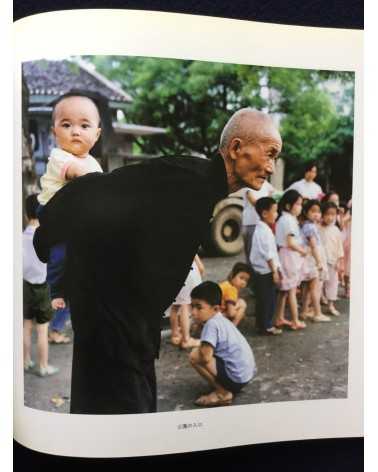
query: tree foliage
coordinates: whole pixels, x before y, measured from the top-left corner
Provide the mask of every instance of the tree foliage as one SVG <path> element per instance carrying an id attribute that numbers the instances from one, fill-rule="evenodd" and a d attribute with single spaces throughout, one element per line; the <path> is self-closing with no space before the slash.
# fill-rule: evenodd
<path id="1" fill-rule="evenodd" d="M 217 150 L 221 130 L 233 112 L 244 106 L 255 107 L 275 114 L 279 119 L 284 145 L 282 155 L 287 165 L 287 176 L 292 177 L 298 173 L 303 162 L 310 159 L 318 160 L 319 166 L 325 168 L 329 160 L 339 157 L 349 149 L 353 139 L 353 73 L 269 67 L 265 67 L 170 59 L 111 56 L 93 56 L 89 58 L 105 76 L 117 82 L 132 96 L 133 100 L 127 111 L 126 120 L 130 122 L 166 128 L 167 134 L 137 140 L 143 153 L 156 154 L 197 154 L 212 156 Z"/>

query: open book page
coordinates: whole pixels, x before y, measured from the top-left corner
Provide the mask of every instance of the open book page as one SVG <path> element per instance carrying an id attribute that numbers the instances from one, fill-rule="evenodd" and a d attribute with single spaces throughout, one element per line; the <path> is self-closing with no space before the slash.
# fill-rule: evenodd
<path id="1" fill-rule="evenodd" d="M 362 169 L 362 32 L 272 25 L 241 21 L 137 11 L 86 10 L 49 13 L 20 20 L 15 25 L 16 44 L 15 79 L 16 126 L 15 131 L 15 160 L 15 242 L 15 439 L 23 445 L 48 454 L 89 457 L 120 457 L 164 454 L 288 440 L 360 436 L 362 432 Z M 62 317 L 58 321 L 48 299 L 43 319 L 37 319 L 38 337 L 50 322 L 49 360 L 44 365 L 36 348 L 30 309 L 31 291 L 44 284 L 35 273 L 25 275 L 25 240 L 33 241 L 27 231 L 44 235 L 35 249 L 48 265 L 57 242 L 67 244 L 66 269 L 72 277 L 67 301 L 58 284 L 50 283 L 46 293 Z M 162 327 L 158 361 L 145 365 L 153 331 L 142 329 L 144 312 L 140 307 L 159 312 Z M 290 216 L 264 227 L 247 195 L 275 201 L 258 212 L 266 220 L 289 189 L 299 196 L 279 208 Z M 244 143 L 243 123 L 227 127 L 226 122 L 240 109 L 264 131 Z M 189 292 L 202 281 L 213 283 L 224 298 L 207 304 L 218 309 L 201 313 L 203 292 Z M 23 213 L 26 196 L 38 193 L 41 228 L 30 228 Z M 204 207 L 214 202 L 206 245 L 202 239 L 201 262 L 196 257 L 197 229 L 207 217 Z M 279 235 L 295 236 L 308 255 L 292 259 Z M 275 266 L 267 263 L 278 244 L 279 291 L 265 278 Z M 250 246 L 264 229 L 272 243 L 262 236 L 262 252 L 256 255 Z M 210 317 L 226 327 L 227 338 L 217 339 L 220 327 L 211 329 Z M 67 130 L 76 126 L 79 119 L 81 129 L 71 143 L 65 142 Z M 160 161 L 158 156 L 171 154 L 193 160 Z M 84 129 L 91 134 L 85 153 L 82 148 Z M 125 250 L 135 265 L 120 265 Z M 190 180 L 193 172 L 203 176 L 198 187 Z M 313 247 L 316 240 L 323 249 L 323 260 Z M 320 306 L 320 281 L 327 300 Z M 118 298 L 123 283 L 128 302 Z M 23 327 L 32 347 L 23 345 Z M 278 307 L 274 315 L 268 302 L 274 299 Z M 97 302 L 88 309 L 88 292 Z M 51 251 L 43 256 L 43 243 L 47 241 Z M 268 161 L 258 172 L 257 158 Z M 177 184 L 177 199 L 165 197 L 171 193 Z M 68 92 L 72 94 L 56 105 L 57 98 Z M 148 285 L 160 272 L 162 281 Z M 214 158 L 208 172 L 206 157 Z M 230 339 L 242 354 L 235 355 Z M 307 208 L 308 200 L 322 201 Z M 141 181 L 146 188 L 144 192 L 135 183 Z M 71 309 L 72 327 L 66 323 Z M 164 201 L 164 210 L 155 207 Z M 176 233 L 175 243 L 167 244 Z"/>

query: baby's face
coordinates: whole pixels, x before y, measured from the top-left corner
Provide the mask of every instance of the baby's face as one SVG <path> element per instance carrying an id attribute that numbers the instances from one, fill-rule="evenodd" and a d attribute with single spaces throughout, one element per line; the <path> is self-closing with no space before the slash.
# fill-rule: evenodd
<path id="1" fill-rule="evenodd" d="M 56 140 L 58 147 L 78 157 L 86 157 L 95 144 L 99 137 L 101 130 L 99 127 L 99 116 L 97 108 L 91 100 L 85 97 L 69 97 L 63 100 L 56 105 L 53 125 L 52 130 Z"/>

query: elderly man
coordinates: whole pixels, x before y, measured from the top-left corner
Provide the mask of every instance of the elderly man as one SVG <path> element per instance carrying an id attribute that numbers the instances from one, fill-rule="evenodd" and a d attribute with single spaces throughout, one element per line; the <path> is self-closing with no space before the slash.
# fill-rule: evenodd
<path id="1" fill-rule="evenodd" d="M 156 411 L 156 385 L 154 359 L 158 357 L 160 345 L 160 323 L 164 311 L 173 301 L 185 279 L 195 254 L 207 230 L 215 202 L 245 185 L 258 190 L 273 171 L 274 164 L 282 145 L 279 133 L 268 115 L 251 109 L 242 109 L 233 115 L 225 127 L 221 137 L 219 156 L 211 161 L 197 158 L 158 158 L 139 165 L 123 167 L 108 174 L 89 174 L 70 183 L 55 195 L 45 207 L 34 241 L 37 252 L 42 259 L 46 259 L 49 247 L 64 240 L 68 246 L 65 273 L 65 295 L 70 304 L 74 337 L 71 396 L 71 413 L 100 414 L 144 413 Z"/>

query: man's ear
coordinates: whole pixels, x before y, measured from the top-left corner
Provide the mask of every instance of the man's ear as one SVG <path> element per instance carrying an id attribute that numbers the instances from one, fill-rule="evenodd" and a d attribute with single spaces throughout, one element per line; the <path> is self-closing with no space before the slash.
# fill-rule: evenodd
<path id="1" fill-rule="evenodd" d="M 103 129 L 99 128 L 97 130 L 96 143 L 97 141 L 100 137 L 102 130 Z"/>
<path id="2" fill-rule="evenodd" d="M 239 157 L 241 148 L 241 142 L 240 138 L 233 138 L 231 141 L 229 148 L 229 154 L 231 158 L 231 159 L 235 160 Z"/>

